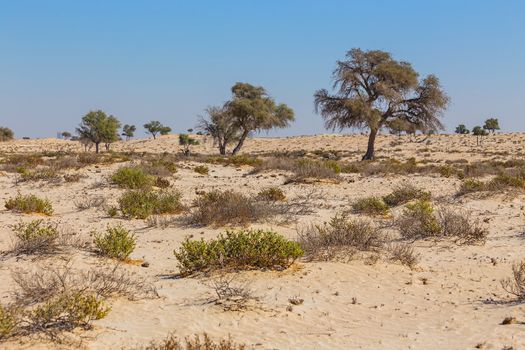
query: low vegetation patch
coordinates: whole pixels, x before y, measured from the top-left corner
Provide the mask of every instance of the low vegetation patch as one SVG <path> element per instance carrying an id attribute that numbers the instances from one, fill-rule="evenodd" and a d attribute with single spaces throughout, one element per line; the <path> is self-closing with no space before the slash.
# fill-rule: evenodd
<path id="1" fill-rule="evenodd" d="M 355 213 L 362 213 L 370 215 L 384 215 L 388 214 L 389 210 L 389 206 L 384 202 L 382 198 L 378 197 L 372 197 L 367 197 L 356 200 L 352 205 L 352 208 Z"/>
<path id="2" fill-rule="evenodd" d="M 508 293 L 513 295 L 520 301 L 525 301 L 525 259 L 519 263 L 513 265 L 512 269 L 513 275 L 512 277 L 501 280 L 501 284 L 504 290 Z"/>
<path id="3" fill-rule="evenodd" d="M 224 234 L 220 234 L 217 238 L 207 241 L 186 239 L 174 254 L 179 262 L 179 267 L 182 274 L 191 274 L 197 272 L 219 269 L 286 269 L 298 258 L 304 253 L 298 243 L 292 241 L 273 231 L 255 230 L 240 231 L 228 231 Z"/>
<path id="4" fill-rule="evenodd" d="M 194 172 L 195 172 L 202 175 L 208 175 L 209 171 L 209 168 L 207 166 L 203 165 L 200 165 L 193 168 Z"/>
<path id="5" fill-rule="evenodd" d="M 111 177 L 111 182 L 117 185 L 122 188 L 133 189 L 142 189 L 151 187 L 155 182 L 155 178 L 152 176 L 144 172 L 142 168 L 138 167 L 122 167 L 115 172 Z"/>
<path id="6" fill-rule="evenodd" d="M 472 178 L 468 178 L 464 180 L 463 180 L 457 193 L 458 196 L 461 196 L 470 193 L 478 192 L 486 190 L 486 184 L 482 181 Z"/>
<path id="7" fill-rule="evenodd" d="M 20 223 L 14 226 L 13 230 L 15 235 L 15 241 L 12 253 L 16 255 L 23 254 L 49 254 L 58 250 L 60 245 L 60 235 L 56 224 L 46 223 L 42 220 L 34 220 L 27 223 Z"/>
<path id="8" fill-rule="evenodd" d="M 181 201 L 182 194 L 176 190 L 159 192 L 143 190 L 130 190 L 121 196 L 118 202 L 119 204 L 119 208 L 123 215 L 130 218 L 145 219 L 150 215 L 169 214 L 176 214 L 186 210 Z"/>
<path id="9" fill-rule="evenodd" d="M 52 215 L 53 209 L 51 203 L 46 199 L 42 199 L 34 195 L 23 195 L 19 193 L 16 197 L 8 199 L 5 204 L 5 208 L 12 211 L 17 212 L 30 214 L 31 213 L 39 213 L 47 215 Z"/>
<path id="10" fill-rule="evenodd" d="M 140 350 L 245 350 L 248 348 L 243 344 L 235 343 L 231 338 L 223 339 L 219 341 L 214 341 L 205 333 L 201 336 L 196 334 L 194 337 L 188 337 L 183 340 L 180 339 L 174 335 L 170 335 L 165 339 L 159 342 L 153 342 Z"/>
<path id="11" fill-rule="evenodd" d="M 121 225 L 118 225 L 113 227 L 108 226 L 104 234 L 96 233 L 95 231 L 95 239 L 94 241 L 97 252 L 101 255 L 120 260 L 126 260 L 133 251 L 136 245 L 136 237 Z"/>
<path id="12" fill-rule="evenodd" d="M 263 200 L 268 201 L 282 201 L 286 200 L 286 196 L 282 190 L 280 188 L 276 187 L 270 187 L 260 191 L 257 195 L 257 197 Z"/>
<path id="13" fill-rule="evenodd" d="M 413 269 L 417 265 L 420 259 L 420 254 L 416 253 L 411 245 L 404 243 L 394 243 L 389 245 L 388 245 L 386 249 L 389 255 L 389 260 L 393 262 L 398 262 Z"/>
<path id="14" fill-rule="evenodd" d="M 393 207 L 401 205 L 409 202 L 415 200 L 430 200 L 431 196 L 430 192 L 424 191 L 410 184 L 403 184 L 394 188 L 391 193 L 383 197 L 383 200 L 388 206 Z"/>
<path id="15" fill-rule="evenodd" d="M 254 167 L 253 173 L 258 173 L 267 170 L 281 170 L 293 172 L 292 176 L 286 182 L 307 182 L 313 180 L 332 180 L 337 181 L 339 178 L 339 174 L 341 171 L 340 165 L 335 161 L 322 161 L 307 159 L 296 159 L 296 160 L 284 158 L 269 158 Z"/>
<path id="16" fill-rule="evenodd" d="M 4 306 L 0 304 L 0 341 L 12 335 L 19 323 L 18 310 L 11 306 Z"/>
<path id="17" fill-rule="evenodd" d="M 379 252 L 383 247 L 386 239 L 381 230 L 366 221 L 360 220 L 350 220 L 344 215 L 335 215 L 330 221 L 320 225 L 310 225 L 298 231 L 298 241 L 308 259 L 315 260 L 350 259 L 358 252 Z"/>

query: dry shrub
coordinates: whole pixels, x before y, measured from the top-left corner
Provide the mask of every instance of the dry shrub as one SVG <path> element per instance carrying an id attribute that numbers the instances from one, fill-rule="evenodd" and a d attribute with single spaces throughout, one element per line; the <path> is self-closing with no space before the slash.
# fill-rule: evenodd
<path id="1" fill-rule="evenodd" d="M 385 237 L 381 230 L 366 221 L 360 220 L 350 220 L 344 215 L 335 215 L 330 221 L 320 225 L 310 225 L 298 231 L 298 242 L 303 249 L 306 257 L 310 260 L 315 260 L 350 259 L 357 251 L 366 252 L 379 252 L 383 248 L 385 241 Z"/>
<path id="2" fill-rule="evenodd" d="M 155 227 L 163 229 L 165 229 L 177 222 L 177 218 L 173 216 L 169 215 L 150 215 L 146 220 L 148 227 Z"/>
<path id="3" fill-rule="evenodd" d="M 16 212 L 24 213 L 28 214 L 35 213 L 39 213 L 47 215 L 52 215 L 53 209 L 50 201 L 46 199 L 42 199 L 34 195 L 23 195 L 18 193 L 16 197 L 8 199 L 5 204 L 6 209 Z"/>
<path id="4" fill-rule="evenodd" d="M 402 264 L 411 268 L 415 267 L 418 263 L 420 259 L 420 254 L 416 253 L 411 245 L 404 243 L 394 243 L 387 246 L 387 251 L 389 255 L 389 260 L 395 262 L 399 262 Z"/>
<path id="5" fill-rule="evenodd" d="M 28 170 L 24 168 L 17 169 L 18 176 L 15 181 L 17 183 L 30 182 L 43 181 L 49 183 L 55 183 L 60 182 L 60 177 L 58 173 L 55 169 L 49 168 L 40 168 L 32 170 Z"/>
<path id="6" fill-rule="evenodd" d="M 202 336 L 196 334 L 193 338 L 188 337 L 183 340 L 181 340 L 174 335 L 170 335 L 165 339 L 159 342 L 153 342 L 140 350 L 245 350 L 248 348 L 243 344 L 235 343 L 231 338 L 223 339 L 218 342 L 213 341 L 205 332 Z"/>
<path id="7" fill-rule="evenodd" d="M 459 244 L 484 244 L 488 233 L 486 229 L 480 226 L 479 221 L 474 222 L 470 220 L 466 214 L 448 209 L 443 209 L 438 212 L 438 221 L 441 228 L 441 237 L 450 238 Z"/>
<path id="8" fill-rule="evenodd" d="M 516 296 L 519 301 L 525 301 L 525 259 L 519 263 L 513 265 L 512 268 L 513 274 L 512 278 L 508 278 L 501 280 L 501 284 L 504 290 L 508 293 Z"/>
<path id="9" fill-rule="evenodd" d="M 106 204 L 106 200 L 104 196 L 89 196 L 85 197 L 83 196 L 74 200 L 74 203 L 77 209 L 82 210 L 86 210 L 92 208 L 98 208 L 103 206 Z"/>
<path id="10" fill-rule="evenodd" d="M 389 213 L 389 209 L 388 205 L 384 202 L 382 198 L 378 197 L 364 197 L 366 198 L 361 198 L 357 200 L 352 204 L 352 208 L 355 213 L 362 213 L 372 215 L 385 215 Z"/>
<path id="11" fill-rule="evenodd" d="M 217 276 L 212 278 L 204 284 L 213 290 L 216 297 L 213 301 L 215 304 L 220 306 L 226 311 L 240 311 L 248 309 L 253 303 L 258 301 L 258 298 L 254 296 L 247 283 L 242 283 L 238 281 L 236 275 L 234 274 L 227 275 L 222 273 Z"/>
<path id="12" fill-rule="evenodd" d="M 257 195 L 257 197 L 267 201 L 283 201 L 286 199 L 286 195 L 284 193 L 280 188 L 276 187 L 270 187 L 260 191 Z"/>
<path id="13" fill-rule="evenodd" d="M 74 173 L 76 174 L 64 174 L 63 177 L 65 182 L 70 183 L 79 182 L 80 180 L 83 176 L 80 174 Z"/>
<path id="14" fill-rule="evenodd" d="M 413 200 L 430 200 L 431 194 L 418 188 L 411 184 L 405 183 L 394 188 L 391 193 L 383 197 L 383 201 L 389 206 L 392 207 L 404 204 L 409 202 Z"/>
<path id="15" fill-rule="evenodd" d="M 341 166 L 335 161 L 321 161 L 306 159 L 293 160 L 285 158 L 267 158 L 253 169 L 252 173 L 258 173 L 267 170 L 281 170 L 293 172 L 294 175 L 287 179 L 287 183 L 296 182 L 307 182 L 311 180 L 328 179 L 337 181 L 339 178 L 339 172 L 341 172 Z"/>
<path id="16" fill-rule="evenodd" d="M 487 183 L 487 188 L 492 191 L 499 191 L 511 188 L 516 189 L 525 189 L 525 173 L 521 174 L 513 175 L 506 173 L 502 174 L 499 174 Z"/>
<path id="17" fill-rule="evenodd" d="M 13 227 L 15 241 L 12 250 L 9 252 L 14 255 L 26 254 L 27 255 L 37 254 L 42 255 L 55 253 L 60 250 L 63 245 L 63 238 L 58 229 L 56 224 L 46 223 L 42 220 L 34 220 L 27 223 L 20 222 Z"/>
<path id="18" fill-rule="evenodd" d="M 462 181 L 459 191 L 455 195 L 460 196 L 470 193 L 478 192 L 487 190 L 486 189 L 486 184 L 483 182 L 479 180 L 471 178 L 469 178 Z"/>
<path id="19" fill-rule="evenodd" d="M 20 321 L 19 312 L 15 307 L 10 305 L 8 306 L 4 306 L 0 304 L 0 341 L 7 338 L 11 336 L 18 326 Z"/>
<path id="20" fill-rule="evenodd" d="M 209 168 L 207 166 L 203 165 L 198 165 L 200 166 L 195 166 L 193 170 L 197 173 L 203 175 L 208 175 L 209 173 Z"/>

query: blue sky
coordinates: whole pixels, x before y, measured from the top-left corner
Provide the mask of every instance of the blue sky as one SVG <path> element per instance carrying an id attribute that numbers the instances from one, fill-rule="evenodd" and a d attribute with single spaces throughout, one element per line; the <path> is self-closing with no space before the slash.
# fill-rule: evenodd
<path id="1" fill-rule="evenodd" d="M 503 131 L 525 131 L 525 1 L 491 1 L 469 0 L 441 1 L 263 0 L 258 1 L 238 0 L 179 1 L 173 0 L 45 0 L 0 0 L 0 125 L 10 126 L 18 136 L 42 137 L 55 136 L 58 130 L 73 130 L 86 112 L 93 109 L 102 109 L 116 116 L 123 122 L 140 126 L 150 120 L 160 120 L 178 132 L 194 126 L 197 117 L 209 105 L 219 104 L 229 98 L 231 86 L 238 81 L 264 86 L 277 101 L 286 103 L 296 111 L 296 121 L 291 128 L 271 134 L 287 135 L 324 133 L 322 118 L 314 113 L 312 95 L 316 89 L 331 87 L 330 77 L 336 61 L 353 47 L 390 51 L 398 59 L 407 60 L 423 75 L 431 73 L 438 75 L 452 102 L 443 120 L 450 132 L 460 121 L 471 127 L 490 117 L 499 117 Z"/>

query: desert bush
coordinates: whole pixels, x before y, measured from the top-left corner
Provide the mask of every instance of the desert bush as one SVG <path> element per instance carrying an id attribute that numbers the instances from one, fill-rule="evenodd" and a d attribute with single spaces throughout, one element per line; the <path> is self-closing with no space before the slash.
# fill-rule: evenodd
<path id="1" fill-rule="evenodd" d="M 339 179 L 339 173 L 341 172 L 341 168 L 338 162 L 334 161 L 320 161 L 308 159 L 298 159 L 294 160 L 285 158 L 277 157 L 279 158 L 272 157 L 265 160 L 259 164 L 256 165 L 252 172 L 253 173 L 258 173 L 267 170 L 281 170 L 293 172 L 294 175 L 287 180 L 287 182 L 302 182 L 314 179 L 330 179 L 335 180 Z"/>
<path id="2" fill-rule="evenodd" d="M 389 254 L 389 260 L 395 262 L 399 262 L 402 264 L 411 268 L 415 267 L 418 263 L 420 259 L 420 255 L 416 253 L 411 245 L 404 243 L 394 243 L 387 246 L 387 251 Z"/>
<path id="3" fill-rule="evenodd" d="M 13 230 L 15 234 L 15 243 L 12 251 L 15 255 L 22 254 L 48 254 L 56 251 L 59 247 L 59 241 L 60 235 L 56 225 L 49 223 L 44 223 L 43 220 L 34 220 L 27 223 L 19 223 L 14 226 Z"/>
<path id="4" fill-rule="evenodd" d="M 389 210 L 388 205 L 384 202 L 382 198 L 373 196 L 369 197 L 361 198 L 357 200 L 352 204 L 352 208 L 354 212 L 358 213 L 362 213 L 372 215 L 384 215 L 388 214 Z"/>
<path id="5" fill-rule="evenodd" d="M 519 263 L 513 265 L 512 268 L 513 274 L 512 278 L 508 278 L 501 280 L 501 284 L 503 289 L 508 293 L 516 296 L 519 301 L 525 301 L 525 259 Z"/>
<path id="6" fill-rule="evenodd" d="M 215 304 L 221 306 L 224 311 L 242 311 L 248 309 L 250 305 L 250 302 L 254 302 L 258 301 L 258 298 L 254 296 L 246 283 L 239 283 L 237 280 L 237 274 L 229 274 L 220 273 L 217 277 L 213 277 L 208 281 L 202 283 L 213 290 L 216 297 L 213 301 Z"/>
<path id="7" fill-rule="evenodd" d="M 457 193 L 458 196 L 464 195 L 469 193 L 478 192 L 486 190 L 486 184 L 483 182 L 479 180 L 471 178 L 466 178 L 468 179 L 463 180 Z"/>
<path id="8" fill-rule="evenodd" d="M 203 175 L 208 175 L 209 171 L 209 168 L 207 166 L 203 165 L 198 165 L 200 166 L 195 166 L 193 170 L 197 173 Z"/>
<path id="9" fill-rule="evenodd" d="M 78 174 L 64 174 L 63 177 L 65 182 L 69 183 L 78 182 L 79 182 L 82 177 L 82 175 Z"/>
<path id="10" fill-rule="evenodd" d="M 419 200 L 414 203 L 408 204 L 400 217 L 396 219 L 396 223 L 400 231 L 401 236 L 408 239 L 414 240 L 422 238 L 433 237 L 439 236 L 441 233 L 441 228 L 434 214 L 434 209 L 430 201 L 423 200 Z"/>
<path id="11" fill-rule="evenodd" d="M 170 157 L 162 156 L 163 157 L 151 159 L 148 163 L 142 163 L 141 166 L 144 171 L 145 172 L 151 175 L 162 177 L 166 177 L 171 175 L 177 172 L 176 159 Z"/>
<path id="12" fill-rule="evenodd" d="M 155 181 L 154 177 L 150 175 L 145 173 L 141 168 L 137 167 L 122 167 L 115 172 L 111 177 L 112 183 L 117 184 L 120 188 L 135 189 L 142 189 L 147 188 L 153 185 Z"/>
<path id="13" fill-rule="evenodd" d="M 167 188 L 171 185 L 169 180 L 162 177 L 157 177 L 155 180 L 155 186 L 159 188 Z"/>
<path id="14" fill-rule="evenodd" d="M 95 233 L 95 239 L 94 241 L 97 252 L 101 255 L 120 260 L 126 260 L 133 251 L 136 244 L 136 237 L 121 225 L 117 225 L 113 227 L 108 226 L 105 234 Z"/>
<path id="15" fill-rule="evenodd" d="M 286 195 L 284 193 L 280 188 L 276 187 L 270 187 L 260 191 L 257 195 L 257 197 L 263 200 L 270 201 L 283 201 L 286 199 Z"/>
<path id="16" fill-rule="evenodd" d="M 304 251 L 307 258 L 311 260 L 328 260 L 344 258 L 345 259 L 351 258 L 357 251 L 368 252 L 378 252 L 384 247 L 385 238 L 380 229 L 375 227 L 367 221 L 359 220 L 350 220 L 344 215 L 335 215 L 330 221 L 320 225 L 310 225 L 298 231 L 298 242 Z"/>
<path id="17" fill-rule="evenodd" d="M 181 193 L 177 191 L 165 191 L 160 193 L 152 191 L 138 190 L 130 190 L 123 194 L 118 201 L 120 209 L 123 215 L 131 218 L 146 219 L 148 216 L 156 214 L 174 214 L 182 212 L 185 208 L 181 202 Z"/>
<path id="18" fill-rule="evenodd" d="M 278 214 L 278 208 L 273 206 L 267 201 L 247 196 L 237 192 L 229 190 L 223 191 L 216 190 L 205 193 L 194 200 L 193 204 L 195 208 L 188 218 L 190 223 L 204 225 L 211 225 L 220 226 L 228 224 L 239 225 L 246 225 L 249 223 L 258 221 Z"/>
<path id="19" fill-rule="evenodd" d="M 257 166 L 261 164 L 261 160 L 256 157 L 247 155 L 236 155 L 227 157 L 211 156 L 204 159 L 205 163 L 218 164 L 237 166 Z"/>
<path id="20" fill-rule="evenodd" d="M 183 340 L 181 340 L 174 335 L 170 335 L 165 339 L 159 342 L 153 342 L 144 348 L 142 350 L 245 350 L 248 348 L 243 344 L 235 343 L 231 338 L 223 339 L 218 342 L 213 341 L 205 332 L 202 337 L 196 334 L 193 338 L 188 337 Z"/>
<path id="21" fill-rule="evenodd" d="M 42 199 L 34 195 L 21 195 L 19 192 L 16 197 L 8 199 L 5 204 L 6 209 L 16 212 L 27 213 L 41 213 L 47 215 L 52 215 L 53 209 L 51 203 L 46 199 Z"/>
<path id="22" fill-rule="evenodd" d="M 177 221 L 177 218 L 173 216 L 165 215 L 150 215 L 146 220 L 148 227 L 157 227 L 163 229 L 167 228 L 173 224 Z"/>
<path id="23" fill-rule="evenodd" d="M 101 207 L 105 205 L 106 201 L 105 197 L 101 196 L 89 196 L 85 197 L 81 197 L 74 200 L 74 203 L 77 209 L 82 210 L 86 210 L 92 208 L 97 208 Z"/>
<path id="24" fill-rule="evenodd" d="M 391 193 L 383 197 L 383 201 L 389 206 L 392 207 L 404 204 L 409 202 L 413 200 L 430 200 L 431 194 L 410 184 L 403 184 L 394 188 Z"/>
<path id="25" fill-rule="evenodd" d="M 29 317 L 29 327 L 37 331 L 49 332 L 53 330 L 71 330 L 77 327 L 89 328 L 92 321 L 104 318 L 108 313 L 110 309 L 105 302 L 92 293 L 79 291 L 74 291 L 61 294 L 54 297 L 33 309 Z"/>
<path id="26" fill-rule="evenodd" d="M 445 238 L 450 238 L 459 244 L 471 244 L 484 243 L 488 233 L 486 229 L 480 226 L 479 222 L 474 222 L 469 220 L 468 216 L 461 212 L 448 209 L 443 209 L 438 212 L 438 220 L 441 230 L 441 236 Z"/>
<path id="27" fill-rule="evenodd" d="M 186 239 L 174 254 L 179 262 L 179 267 L 182 274 L 191 274 L 196 272 L 227 268 L 242 269 L 285 269 L 304 253 L 298 244 L 273 231 L 254 230 L 242 231 L 227 231 L 216 238 L 208 241 Z"/>
<path id="28" fill-rule="evenodd" d="M 115 206 L 109 206 L 106 210 L 107 215 L 112 218 L 116 217 L 118 215 L 118 211 L 119 209 Z"/>
<path id="29" fill-rule="evenodd" d="M 7 338 L 12 335 L 17 326 L 19 322 L 17 315 L 18 314 L 17 310 L 13 307 L 4 306 L 0 304 L 0 340 Z"/>
<path id="30" fill-rule="evenodd" d="M 57 182 L 60 180 L 60 176 L 56 170 L 49 168 L 43 168 L 31 170 L 24 168 L 18 168 L 17 172 L 19 176 L 16 180 L 17 183 L 24 182 L 42 181 L 51 182 Z"/>
<path id="31" fill-rule="evenodd" d="M 514 188 L 525 189 L 525 177 L 520 174 L 516 175 L 516 176 L 504 173 L 505 174 L 500 174 L 495 177 L 487 183 L 487 189 L 494 191 L 503 190 L 509 188 Z"/>

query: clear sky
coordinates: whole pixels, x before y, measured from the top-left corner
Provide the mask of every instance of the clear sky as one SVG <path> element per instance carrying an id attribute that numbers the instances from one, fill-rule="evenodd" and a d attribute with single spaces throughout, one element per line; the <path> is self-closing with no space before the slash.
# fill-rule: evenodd
<path id="1" fill-rule="evenodd" d="M 393 0 L 389 1 L 285 0 L 185 0 L 0 0 L 0 124 L 11 127 L 17 136 L 43 137 L 54 136 L 59 129 L 73 131 L 84 114 L 93 109 L 101 109 L 116 116 L 124 123 L 136 124 L 142 135 L 142 125 L 149 120 L 159 120 L 172 127 L 175 132 L 194 127 L 197 116 L 208 106 L 223 103 L 230 95 L 230 86 L 239 81 L 264 86 L 277 101 L 286 103 L 296 111 L 296 121 L 292 127 L 275 134 L 288 135 L 324 133 L 322 118 L 314 113 L 312 94 L 316 89 L 331 87 L 330 77 L 336 62 L 352 47 L 390 51 L 395 58 L 408 61 L 423 75 L 434 73 L 440 78 L 452 101 L 444 120 L 449 132 L 461 121 L 471 127 L 490 117 L 498 117 L 503 131 L 525 131 L 525 1 L 440 0 L 428 1 Z"/>

